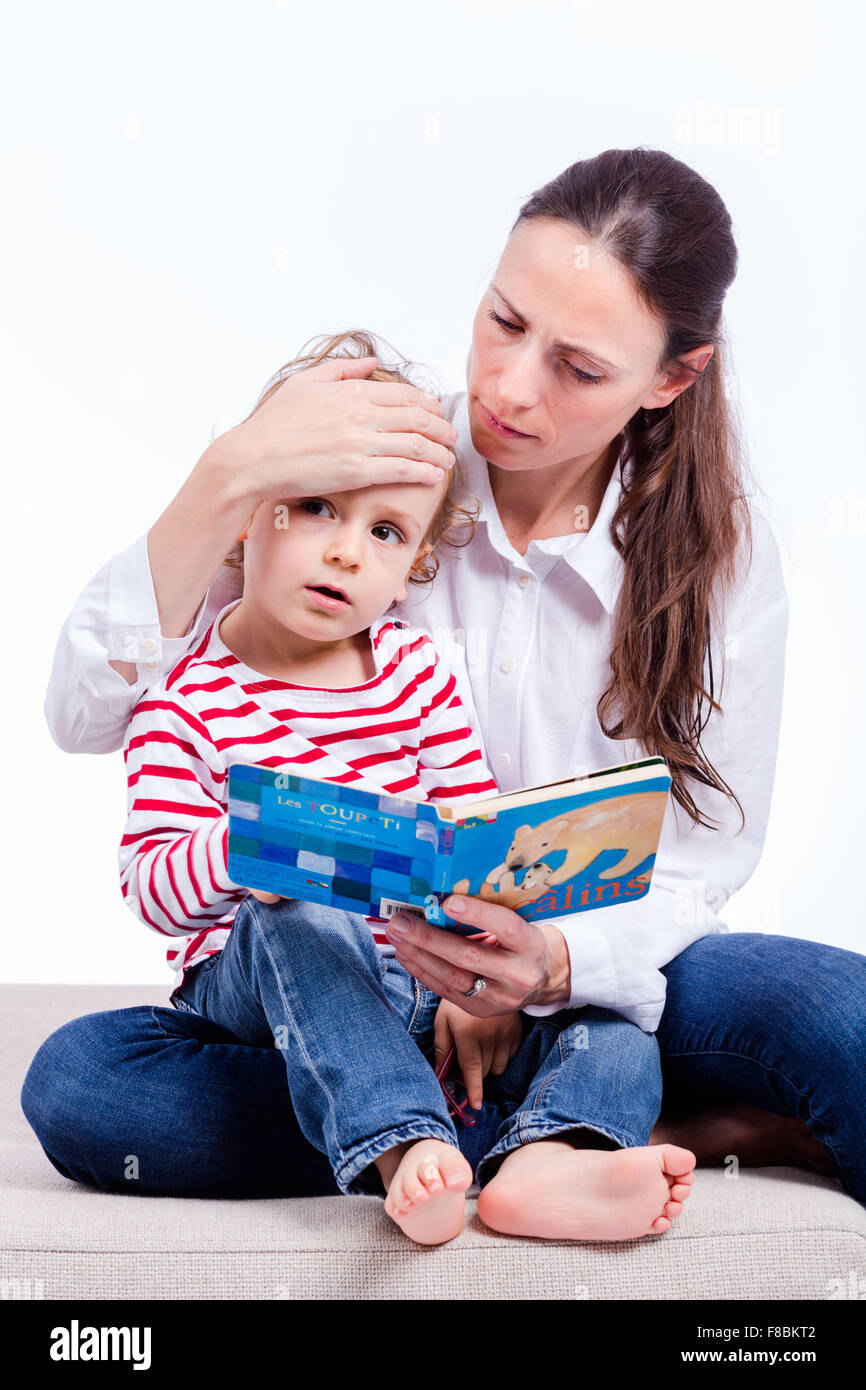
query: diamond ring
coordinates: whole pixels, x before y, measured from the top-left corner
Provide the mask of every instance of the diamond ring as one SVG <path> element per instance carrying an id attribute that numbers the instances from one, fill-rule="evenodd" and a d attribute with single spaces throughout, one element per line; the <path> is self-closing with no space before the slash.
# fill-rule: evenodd
<path id="1" fill-rule="evenodd" d="M 477 976 L 471 989 L 467 991 L 463 992 L 464 997 L 471 998 L 480 994 L 486 989 L 487 985 L 486 979 L 482 976 Z"/>

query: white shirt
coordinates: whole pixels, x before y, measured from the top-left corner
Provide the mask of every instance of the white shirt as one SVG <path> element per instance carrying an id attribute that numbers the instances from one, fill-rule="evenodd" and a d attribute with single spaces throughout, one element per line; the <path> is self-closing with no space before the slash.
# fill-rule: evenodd
<path id="1" fill-rule="evenodd" d="M 599 728 L 595 706 L 609 679 L 611 622 L 622 580 L 622 564 L 608 533 L 622 485 L 621 462 L 615 466 L 592 529 L 532 543 L 521 557 L 506 537 L 490 489 L 487 465 L 471 444 L 466 393 L 443 397 L 445 412 L 459 430 L 456 451 L 467 491 L 483 504 L 475 538 L 461 550 L 440 546 L 437 579 L 388 611 L 429 634 L 453 671 L 469 722 L 480 738 L 487 763 L 503 792 L 647 756 L 636 742 L 609 740 Z M 753 554 L 749 570 L 742 564 L 711 644 L 716 697 L 724 712 L 712 712 L 701 737 L 704 754 L 739 798 L 747 821 L 741 833 L 738 808 L 722 794 L 694 782 L 691 792 L 706 818 L 722 823 L 719 831 L 699 827 L 669 798 L 649 894 L 636 902 L 616 904 L 554 921 L 567 943 L 571 968 L 570 1008 L 594 1005 L 615 1011 L 649 1032 L 657 1028 L 666 998 L 662 967 L 704 934 L 729 930 L 717 914 L 755 870 L 764 841 L 773 785 L 780 722 L 788 609 L 778 549 L 767 519 L 752 504 Z M 200 639 L 217 613 L 241 592 L 237 571 L 221 566 L 184 637 L 162 637 L 144 535 L 105 564 L 88 583 L 60 632 L 44 708 L 53 739 L 66 752 L 106 752 L 121 749 L 132 708 L 148 686 L 159 679 Z M 109 659 L 136 661 L 140 677 L 133 687 L 107 664 Z M 542 1017 L 567 1005 L 528 1006 L 524 1012 Z"/>

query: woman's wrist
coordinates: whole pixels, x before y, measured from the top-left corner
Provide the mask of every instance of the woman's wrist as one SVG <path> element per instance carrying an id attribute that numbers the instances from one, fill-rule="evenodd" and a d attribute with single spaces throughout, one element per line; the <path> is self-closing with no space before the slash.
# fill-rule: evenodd
<path id="1" fill-rule="evenodd" d="M 204 476 L 219 513 L 225 517 L 231 517 L 231 523 L 240 531 L 263 499 L 255 471 L 243 446 L 243 438 L 235 427 L 218 436 L 205 450 L 191 476 L 200 470 Z"/>
<path id="2" fill-rule="evenodd" d="M 547 979 L 545 984 L 541 986 L 532 1000 L 526 1002 L 535 1005 L 545 1005 L 560 1003 L 566 1008 L 571 998 L 571 975 L 570 960 L 567 943 L 562 933 L 555 926 L 542 922 L 534 923 L 545 937 L 547 944 Z"/>
<path id="3" fill-rule="evenodd" d="M 220 436 L 203 454 L 169 505 L 147 533 L 147 549 L 162 634 L 166 638 L 184 636 L 218 570 L 255 509 L 255 504 L 239 484 L 230 446 L 225 436 Z"/>

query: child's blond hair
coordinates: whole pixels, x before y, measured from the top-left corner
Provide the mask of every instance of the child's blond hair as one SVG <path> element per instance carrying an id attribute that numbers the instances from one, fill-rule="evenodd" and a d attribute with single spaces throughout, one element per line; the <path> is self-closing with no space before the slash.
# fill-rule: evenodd
<path id="1" fill-rule="evenodd" d="M 473 539 L 481 503 L 474 497 L 475 508 L 459 505 L 453 498 L 460 486 L 460 464 L 456 462 L 448 474 L 445 489 L 436 512 L 420 544 L 406 582 L 420 585 L 432 583 L 438 571 L 439 562 L 434 548 L 441 543 L 461 549 Z M 379 351 L 371 335 L 363 330 L 349 330 L 332 336 L 323 335 L 325 341 L 311 352 L 301 354 L 282 366 L 262 393 L 246 420 L 250 419 L 280 386 L 285 378 L 295 371 L 315 366 L 329 357 L 379 357 Z M 418 385 L 402 371 L 393 367 L 377 367 L 364 379 Z M 243 541 L 237 541 L 223 563 L 243 572 Z M 458 539 L 458 535 L 468 529 L 465 539 Z"/>

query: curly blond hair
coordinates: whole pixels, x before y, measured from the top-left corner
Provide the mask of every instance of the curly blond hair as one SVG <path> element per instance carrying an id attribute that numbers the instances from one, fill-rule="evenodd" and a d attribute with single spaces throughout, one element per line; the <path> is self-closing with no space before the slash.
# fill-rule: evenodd
<path id="1" fill-rule="evenodd" d="M 480 511 L 480 501 L 473 497 L 474 506 L 467 506 L 455 501 L 455 494 L 461 490 L 463 472 L 456 460 L 448 474 L 445 489 L 438 508 L 421 542 L 406 580 L 407 584 L 423 585 L 432 583 L 438 571 L 439 559 L 434 550 L 441 545 L 461 549 L 473 539 Z M 246 420 L 250 419 L 293 372 L 314 367 L 329 357 L 379 357 L 379 351 L 372 335 L 363 330 L 348 330 L 341 333 L 322 336 L 312 351 L 304 352 L 283 365 L 266 386 Z M 365 380 L 417 385 L 403 370 L 393 366 L 375 368 Z M 244 541 L 237 541 L 224 560 L 224 564 L 243 573 L 244 563 Z M 402 367 L 411 366 L 403 360 Z"/>

